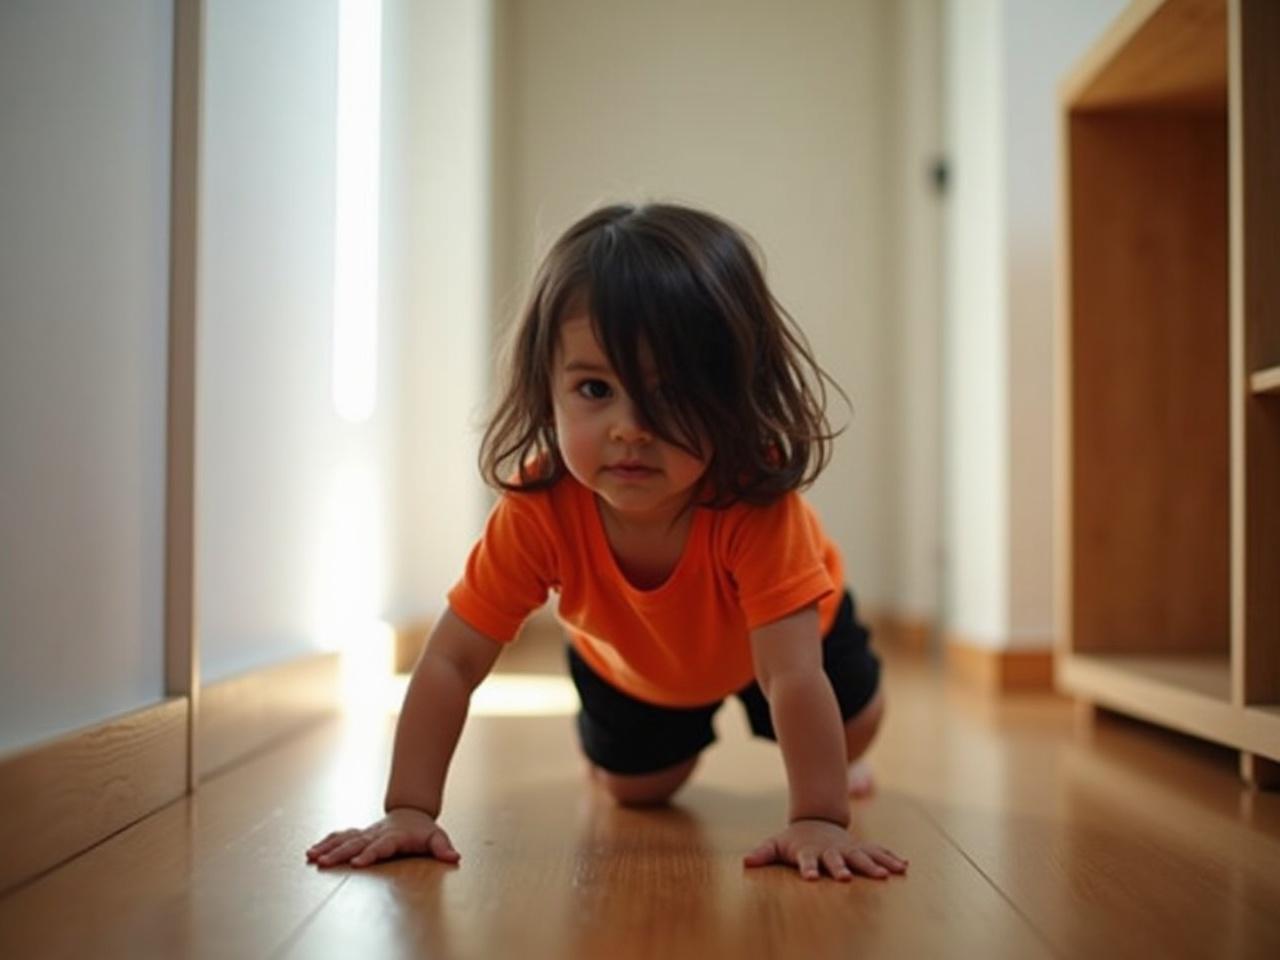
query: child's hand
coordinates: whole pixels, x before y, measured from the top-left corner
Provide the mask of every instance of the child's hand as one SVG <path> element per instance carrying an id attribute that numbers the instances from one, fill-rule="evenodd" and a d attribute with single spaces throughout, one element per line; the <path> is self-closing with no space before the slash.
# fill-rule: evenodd
<path id="1" fill-rule="evenodd" d="M 823 866 L 833 878 L 842 881 L 852 880 L 851 870 L 882 880 L 891 872 L 900 874 L 906 871 L 908 862 L 877 844 L 855 841 L 844 828 L 824 820 L 797 820 L 783 831 L 766 840 L 744 858 L 746 867 L 757 867 L 779 862 L 796 866 L 804 880 L 818 880 Z"/>
<path id="2" fill-rule="evenodd" d="M 426 812 L 410 808 L 395 808 L 379 821 L 362 830 L 351 829 L 332 833 L 308 849 L 307 860 L 321 867 L 333 866 L 348 862 L 354 867 L 366 866 L 399 854 L 423 854 L 448 863 L 457 863 L 461 858 L 446 834 Z"/>

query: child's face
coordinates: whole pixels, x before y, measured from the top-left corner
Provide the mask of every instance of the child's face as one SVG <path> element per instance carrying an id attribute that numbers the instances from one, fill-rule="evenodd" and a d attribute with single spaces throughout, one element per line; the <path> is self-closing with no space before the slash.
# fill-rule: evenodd
<path id="1" fill-rule="evenodd" d="M 586 316 L 575 316 L 560 324 L 559 347 L 551 381 L 555 422 L 559 451 L 570 473 L 620 514 L 634 520 L 669 520 L 685 508 L 707 466 L 707 461 L 661 439 L 638 419 L 637 411 L 611 367 Z"/>

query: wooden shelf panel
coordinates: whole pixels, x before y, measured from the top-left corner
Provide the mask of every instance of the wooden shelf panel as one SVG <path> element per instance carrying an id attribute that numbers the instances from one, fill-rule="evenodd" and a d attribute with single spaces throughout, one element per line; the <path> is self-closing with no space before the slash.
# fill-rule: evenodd
<path id="1" fill-rule="evenodd" d="M 1258 745 L 1250 751 L 1280 762 L 1280 705 L 1274 706 L 1250 706 L 1243 710 L 1245 733 L 1248 742 Z"/>
<path id="2" fill-rule="evenodd" d="M 1098 677 L 1105 681 L 1113 677 L 1130 678 L 1138 682 L 1157 686 L 1170 692 L 1192 696 L 1229 705 L 1231 698 L 1230 665 L 1228 656 L 1141 655 L 1079 655 L 1071 658 L 1083 669 L 1096 672 Z"/>
<path id="3" fill-rule="evenodd" d="M 1148 105 L 1157 108 L 1227 110 L 1227 0 L 1137 0 L 1124 11 L 1100 43 L 1091 50 L 1062 86 L 1061 98 L 1074 110 L 1098 110 Z"/>
<path id="4" fill-rule="evenodd" d="M 1280 503 L 1280 312 L 1280 272 L 1274 268 L 1276 228 L 1280 223 L 1280 62 L 1280 0 L 1133 0 L 1060 87 L 1064 156 L 1063 284 L 1059 308 L 1061 490 L 1060 632 L 1070 640 L 1056 661 L 1063 690 L 1102 705 L 1270 760 L 1280 761 Z"/>
<path id="5" fill-rule="evenodd" d="M 1058 684 L 1066 693 L 1176 730 L 1271 758 L 1280 758 L 1280 705 L 1255 706 L 1245 709 L 1233 705 L 1231 694 L 1231 675 L 1229 657 L 1084 655 L 1060 654 L 1057 666 Z"/>
<path id="6" fill-rule="evenodd" d="M 1280 394 L 1280 366 L 1255 372 L 1251 375 L 1250 380 L 1251 389 L 1254 394 Z"/>

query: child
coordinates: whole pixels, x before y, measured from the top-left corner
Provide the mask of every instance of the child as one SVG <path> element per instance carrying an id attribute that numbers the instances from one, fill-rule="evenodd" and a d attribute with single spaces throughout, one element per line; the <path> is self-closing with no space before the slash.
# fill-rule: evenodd
<path id="1" fill-rule="evenodd" d="M 480 458 L 485 477 L 503 491 L 413 674 L 398 723 L 384 818 L 366 829 L 335 832 L 308 849 L 309 862 L 364 866 L 397 854 L 418 853 L 455 863 L 461 858 L 437 823 L 448 766 L 473 692 L 527 616 L 554 590 L 570 636 L 569 669 L 581 699 L 578 730 L 594 781 L 624 805 L 662 804 L 683 784 L 714 735 L 710 719 L 729 693 L 744 701 L 753 733 L 779 741 L 790 787 L 790 823 L 745 856 L 746 866 L 789 863 L 806 879 L 902 874 L 907 863 L 877 844 L 855 842 L 849 834 L 849 795 L 870 792 L 869 775 L 857 761 L 875 734 L 883 708 L 878 664 L 843 583 L 842 559 L 797 491 L 811 482 L 826 463 L 832 437 L 824 412 L 826 378 L 770 293 L 742 234 L 714 216 L 684 206 L 606 206 L 573 225 L 549 251 L 517 328 L 509 385 L 484 437 Z"/>

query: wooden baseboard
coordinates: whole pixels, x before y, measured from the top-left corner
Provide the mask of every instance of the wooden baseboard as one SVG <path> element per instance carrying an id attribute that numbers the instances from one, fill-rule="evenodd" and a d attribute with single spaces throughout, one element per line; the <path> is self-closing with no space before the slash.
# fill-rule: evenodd
<path id="1" fill-rule="evenodd" d="M 957 679 L 991 693 L 1052 691 L 1054 687 L 1054 655 L 1052 649 L 1036 650 L 1009 650 L 988 648 L 972 643 L 957 635 L 950 634 L 945 637 L 945 660 L 948 673 Z"/>
<path id="2" fill-rule="evenodd" d="M 871 633 L 873 642 L 890 646 L 897 650 L 916 655 L 929 653 L 933 648 L 936 625 L 932 619 L 899 614 L 887 609 L 870 608 L 860 612 L 860 617 Z"/>
<path id="3" fill-rule="evenodd" d="M 341 655 L 337 653 L 319 653 L 250 672 L 242 676 L 211 684 L 201 689 L 196 742 L 197 778 L 201 780 L 336 713 L 341 704 Z"/>
<path id="4" fill-rule="evenodd" d="M 108 720 L 24 750 L 0 761 L 0 859 L 0 894 L 65 861 L 186 794 L 188 699 L 176 696 L 161 703 Z"/>

